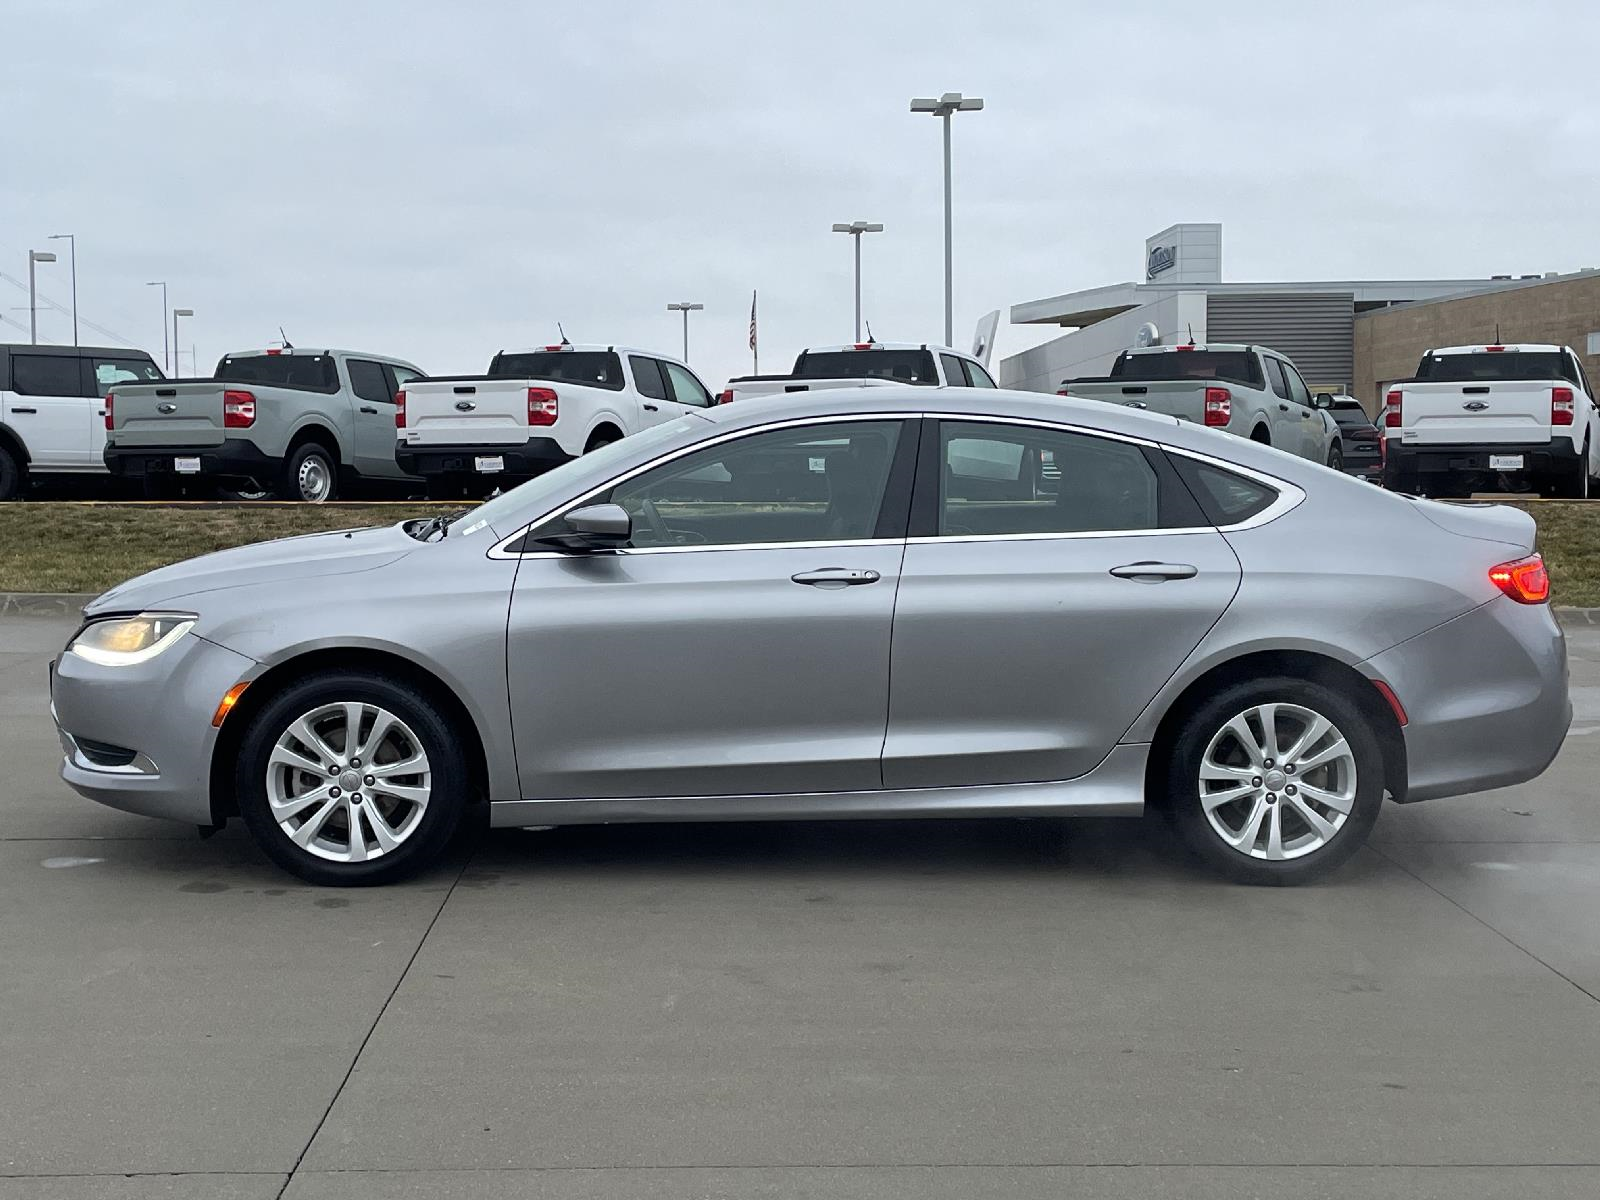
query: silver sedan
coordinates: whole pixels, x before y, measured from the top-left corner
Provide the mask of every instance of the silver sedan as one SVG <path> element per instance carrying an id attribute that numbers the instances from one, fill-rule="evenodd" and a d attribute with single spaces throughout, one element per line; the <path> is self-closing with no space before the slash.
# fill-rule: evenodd
<path id="1" fill-rule="evenodd" d="M 1446 506 L 1387 493 L 1299 458 L 1163 416 L 1036 394 L 904 387 L 791 396 L 698 412 L 599 450 L 461 515 L 243 547 L 158 570 L 100 596 L 52 670 L 65 782 L 92 800 L 210 828 L 239 816 L 274 861 L 315 883 L 364 885 L 406 877 L 439 854 L 470 805 L 487 804 L 489 824 L 515 826 L 603 822 L 1166 813 L 1199 857 L 1242 882 L 1297 883 L 1337 866 L 1363 843 L 1386 797 L 1405 803 L 1513 784 L 1537 776 L 1558 752 L 1570 718 L 1564 649 L 1529 517 L 1511 508 Z"/>

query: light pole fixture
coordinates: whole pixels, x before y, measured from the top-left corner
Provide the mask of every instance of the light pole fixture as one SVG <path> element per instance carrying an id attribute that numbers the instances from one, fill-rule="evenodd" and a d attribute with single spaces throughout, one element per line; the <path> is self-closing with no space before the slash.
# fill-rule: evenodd
<path id="1" fill-rule="evenodd" d="M 913 98 L 910 103 L 910 112 L 934 115 L 943 119 L 944 205 L 945 294 L 945 344 L 953 345 L 953 290 L 952 245 L 951 118 L 957 111 L 976 111 L 984 108 L 984 101 L 977 97 L 966 97 L 958 92 L 949 92 L 937 98 Z"/>
<path id="2" fill-rule="evenodd" d="M 30 322 L 30 344 L 37 344 L 37 299 L 35 279 L 35 264 L 56 262 L 56 254 L 48 252 L 29 250 L 29 300 Z"/>
<path id="3" fill-rule="evenodd" d="M 178 321 L 180 317 L 191 317 L 195 315 L 194 310 L 187 308 L 174 308 L 172 312 L 172 337 L 171 342 L 176 356 L 176 348 L 179 344 L 178 331 Z M 181 372 L 175 361 L 173 373 L 174 377 L 180 376 Z"/>
<path id="4" fill-rule="evenodd" d="M 79 338 L 76 287 L 76 268 L 75 235 L 70 234 L 49 235 L 49 240 L 69 240 L 71 271 L 71 297 L 73 324 L 73 344 L 75 348 L 79 343 Z"/>
<path id="5" fill-rule="evenodd" d="M 688 335 L 689 323 L 689 313 L 693 311 L 701 311 L 705 306 L 701 303 L 685 302 L 667 303 L 667 311 L 681 311 L 683 319 L 683 359 L 687 364 L 689 355 L 689 339 Z"/>
<path id="6" fill-rule="evenodd" d="M 855 342 L 859 343 L 861 339 L 862 318 L 861 313 L 861 234 L 883 232 L 884 226 L 880 223 L 871 223 L 860 220 L 848 223 L 833 223 L 832 232 L 850 234 L 854 243 L 854 262 Z"/>
<path id="7" fill-rule="evenodd" d="M 172 370 L 171 361 L 171 350 L 167 322 L 168 302 L 167 283 L 163 281 L 151 281 L 145 285 L 162 288 L 162 304 L 163 314 L 161 323 L 163 330 L 164 360 L 164 370 L 171 374 Z"/>

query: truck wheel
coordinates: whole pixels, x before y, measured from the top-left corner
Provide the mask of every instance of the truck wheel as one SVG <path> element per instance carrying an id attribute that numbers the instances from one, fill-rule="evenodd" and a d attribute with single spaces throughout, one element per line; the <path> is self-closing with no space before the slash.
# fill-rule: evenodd
<path id="1" fill-rule="evenodd" d="M 1330 448 L 1327 460 L 1327 466 L 1336 471 L 1342 471 L 1344 466 L 1344 458 L 1340 444 L 1336 441 Z"/>
<path id="2" fill-rule="evenodd" d="M 430 475 L 425 478 L 425 490 L 427 498 L 431 500 L 454 500 L 463 498 L 465 488 L 460 478 L 453 475 Z"/>
<path id="3" fill-rule="evenodd" d="M 320 503 L 334 499 L 337 491 L 337 472 L 330 453 L 319 442 L 306 442 L 295 448 L 286 461 L 278 497 L 287 500 Z"/>
<path id="4" fill-rule="evenodd" d="M 0 501 L 15 499 L 19 495 L 26 478 L 25 470 L 22 466 L 4 445 L 0 445 Z"/>
<path id="5" fill-rule="evenodd" d="M 272 489 L 253 479 L 241 480 L 237 486 L 218 486 L 217 491 L 217 499 L 230 502 L 267 500 L 272 498 Z"/>
<path id="6" fill-rule="evenodd" d="M 1588 499 L 1590 480 L 1588 468 L 1589 446 L 1586 440 L 1584 447 L 1575 464 L 1557 476 L 1554 495 L 1571 499 Z"/>

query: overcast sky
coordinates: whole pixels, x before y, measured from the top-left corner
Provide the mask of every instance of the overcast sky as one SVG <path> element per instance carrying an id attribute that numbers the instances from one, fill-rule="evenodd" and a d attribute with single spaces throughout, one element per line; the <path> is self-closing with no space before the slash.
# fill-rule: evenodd
<path id="1" fill-rule="evenodd" d="M 938 340 L 943 333 L 939 122 L 907 112 L 909 97 L 958 90 L 985 97 L 987 110 L 955 119 L 956 343 L 969 346 L 975 321 L 988 309 L 1140 276 L 1144 237 L 1176 221 L 1223 221 L 1225 279 L 1466 277 L 1600 266 L 1596 93 L 1586 61 L 1600 41 L 1600 4 L 1572 3 L 1044 3 L 618 2 L 274 0 L 271 4 L 0 0 L 7 51 L 0 95 L 0 340 L 27 340 L 26 250 L 59 249 L 61 262 L 40 267 L 41 292 L 65 305 L 70 294 L 63 231 L 79 235 L 79 312 L 115 337 L 84 328 L 83 339 L 162 347 L 158 278 L 171 282 L 171 304 L 197 310 L 184 332 L 207 372 L 222 351 L 269 344 L 281 323 L 295 342 L 399 354 L 434 372 L 482 371 L 494 350 L 555 340 L 558 319 L 572 339 L 677 349 L 681 328 L 667 301 L 696 300 L 690 358 L 714 388 L 751 365 L 745 341 L 752 289 L 759 289 L 762 369 L 785 370 L 799 347 L 851 338 L 850 240 L 828 227 L 860 217 L 888 226 L 865 242 L 865 310 L 880 340 Z M 1001 324 L 997 357 L 1040 341 L 1040 330 Z M 70 320 L 46 308 L 41 339 L 70 341 Z"/>

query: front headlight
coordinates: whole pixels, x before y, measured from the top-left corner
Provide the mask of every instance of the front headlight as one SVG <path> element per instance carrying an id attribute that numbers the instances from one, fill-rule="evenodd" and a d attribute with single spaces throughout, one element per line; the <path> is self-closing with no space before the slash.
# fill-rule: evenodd
<path id="1" fill-rule="evenodd" d="M 193 627 L 197 618 L 193 614 L 175 613 L 143 613 L 136 616 L 112 618 L 93 622 L 80 631 L 67 649 L 90 662 L 105 666 L 134 665 L 148 661 L 163 652 Z"/>

